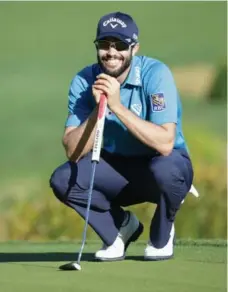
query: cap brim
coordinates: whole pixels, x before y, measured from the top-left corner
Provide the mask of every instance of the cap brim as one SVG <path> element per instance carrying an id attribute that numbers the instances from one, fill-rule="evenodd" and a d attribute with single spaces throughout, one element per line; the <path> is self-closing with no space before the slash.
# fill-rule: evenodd
<path id="1" fill-rule="evenodd" d="M 129 43 L 127 40 L 127 39 L 130 39 L 125 36 L 121 34 L 113 32 L 105 32 L 107 33 L 103 33 L 98 36 L 97 37 L 95 40 L 95 41 L 100 40 L 107 37 L 113 37 L 117 38 L 122 41 L 129 45 L 135 42 L 132 39 Z"/>

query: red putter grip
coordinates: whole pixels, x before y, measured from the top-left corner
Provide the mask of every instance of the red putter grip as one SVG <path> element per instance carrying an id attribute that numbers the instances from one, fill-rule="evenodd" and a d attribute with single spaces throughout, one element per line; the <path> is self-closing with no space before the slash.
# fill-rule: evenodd
<path id="1" fill-rule="evenodd" d="M 100 119 L 105 115 L 106 107 L 106 96 L 105 94 L 101 94 L 100 99 L 99 106 L 98 115 L 98 119 Z"/>
<path id="2" fill-rule="evenodd" d="M 105 115 L 107 103 L 107 100 L 106 95 L 102 94 L 101 93 L 100 99 L 98 112 L 96 130 L 95 135 L 93 148 L 92 155 L 92 161 L 96 161 L 99 162 L 102 143 L 103 132 L 105 119 Z"/>

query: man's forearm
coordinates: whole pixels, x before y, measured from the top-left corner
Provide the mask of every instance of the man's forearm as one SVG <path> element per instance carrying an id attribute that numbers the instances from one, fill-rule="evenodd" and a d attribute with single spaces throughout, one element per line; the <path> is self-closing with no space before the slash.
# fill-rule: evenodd
<path id="1" fill-rule="evenodd" d="M 160 153 L 164 155 L 168 155 L 172 151 L 173 145 L 173 138 L 167 130 L 163 127 L 141 119 L 134 114 L 122 105 L 120 104 L 119 106 L 113 109 L 113 111 L 116 115 L 132 134 L 142 142 L 148 146 L 156 150 Z"/>
<path id="2" fill-rule="evenodd" d="M 74 129 L 63 137 L 63 144 L 65 148 L 67 156 L 71 161 L 78 161 L 78 160 L 89 152 L 90 152 L 93 146 L 94 139 L 95 133 L 95 128 L 97 119 L 98 105 L 93 111 L 86 121 L 85 121 L 78 127 Z"/>

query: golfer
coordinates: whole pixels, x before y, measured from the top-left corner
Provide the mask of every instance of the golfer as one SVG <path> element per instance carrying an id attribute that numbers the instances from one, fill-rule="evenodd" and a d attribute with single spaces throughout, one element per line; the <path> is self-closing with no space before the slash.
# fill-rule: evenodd
<path id="1" fill-rule="evenodd" d="M 72 208 L 85 219 L 91 169 L 91 152 L 93 145 L 99 99 L 102 92 L 107 96 L 108 109 L 106 115 L 104 130 L 103 146 L 100 162 L 97 166 L 90 210 L 89 224 L 102 240 L 103 244 L 100 250 L 96 251 L 95 258 L 102 261 L 114 261 L 124 259 L 126 251 L 130 243 L 137 240 L 143 231 L 143 225 L 132 212 L 122 209 L 128 206 L 145 202 L 156 204 L 155 214 L 151 214 L 151 221 L 148 241 L 142 251 L 145 260 L 160 260 L 172 258 L 174 250 L 173 245 L 175 230 L 174 226 L 176 215 L 191 186 L 193 178 L 193 170 L 182 129 L 182 112 L 180 98 L 171 71 L 163 62 L 149 57 L 136 55 L 139 50 L 138 27 L 130 15 L 119 12 L 115 12 L 104 16 L 99 20 L 96 36 L 94 43 L 98 62 L 88 66 L 78 72 L 71 82 L 68 99 L 68 115 L 65 126 L 63 141 L 68 161 L 55 170 L 50 179 L 50 185 L 56 197 L 66 205 Z"/>

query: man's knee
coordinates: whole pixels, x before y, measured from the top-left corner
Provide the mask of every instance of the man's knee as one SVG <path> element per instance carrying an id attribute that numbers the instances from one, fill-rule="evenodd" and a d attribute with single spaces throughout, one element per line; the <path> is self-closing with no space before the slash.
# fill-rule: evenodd
<path id="1" fill-rule="evenodd" d="M 188 192 L 188 188 L 185 180 L 184 171 L 182 167 L 178 167 L 178 163 L 174 160 L 172 156 L 160 156 L 153 160 L 150 166 L 150 170 L 154 179 L 156 184 L 161 192 L 166 196 L 169 201 L 175 201 L 179 203 Z"/>
<path id="2" fill-rule="evenodd" d="M 65 201 L 69 188 L 75 184 L 76 183 L 77 171 L 77 167 L 75 163 L 71 162 L 66 162 L 54 170 L 54 171 L 51 176 L 49 181 L 50 185 L 54 193 L 61 201 Z"/>
<path id="3" fill-rule="evenodd" d="M 62 202 L 70 206 L 76 210 L 76 206 L 81 206 L 86 207 L 88 202 L 89 180 L 89 176 L 87 175 L 82 176 L 87 169 L 85 166 L 82 172 L 78 171 L 79 166 L 75 163 L 71 162 L 66 162 L 55 170 L 51 176 L 50 181 L 50 187 L 52 188 L 53 192 L 58 199 Z M 91 201 L 91 209 L 102 211 L 110 210 L 110 202 L 106 199 L 105 195 L 97 190 L 93 189 L 93 193 Z"/>

